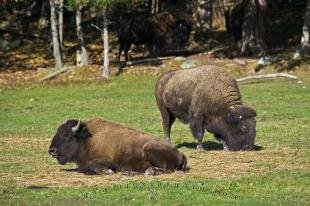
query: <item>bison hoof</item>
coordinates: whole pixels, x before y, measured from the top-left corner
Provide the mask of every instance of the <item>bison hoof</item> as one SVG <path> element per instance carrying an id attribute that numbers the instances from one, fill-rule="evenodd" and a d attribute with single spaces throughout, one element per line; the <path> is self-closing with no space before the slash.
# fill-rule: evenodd
<path id="1" fill-rule="evenodd" d="M 229 151 L 229 150 L 228 146 L 226 142 L 222 140 L 221 142 L 222 142 L 223 147 L 223 151 Z"/>
<path id="2" fill-rule="evenodd" d="M 203 150 L 203 145 L 202 144 L 198 144 L 196 148 L 196 150 L 200 151 Z"/>
<path id="3" fill-rule="evenodd" d="M 80 172 L 90 175 L 99 175 L 101 173 L 99 169 L 94 167 L 90 167 L 92 168 L 85 168 L 81 170 L 80 171 Z"/>
<path id="4" fill-rule="evenodd" d="M 110 175 L 114 174 L 114 171 L 110 169 L 107 169 L 105 172 L 105 173 Z"/>
<path id="5" fill-rule="evenodd" d="M 246 151 L 250 151 L 254 150 L 254 147 L 250 146 L 251 145 L 247 145 L 243 147 L 242 150 Z"/>
<path id="6" fill-rule="evenodd" d="M 146 169 L 144 175 L 147 176 L 154 176 L 155 174 L 155 172 L 153 168 L 152 167 L 148 167 L 150 168 Z"/>

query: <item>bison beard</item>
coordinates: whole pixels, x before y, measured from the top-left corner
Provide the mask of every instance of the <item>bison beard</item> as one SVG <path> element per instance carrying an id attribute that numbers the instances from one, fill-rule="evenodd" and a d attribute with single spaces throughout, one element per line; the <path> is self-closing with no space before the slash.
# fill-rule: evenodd
<path id="1" fill-rule="evenodd" d="M 119 125 L 102 119 L 93 119 L 86 122 L 82 122 L 75 120 L 69 120 L 58 128 L 56 135 L 53 138 L 48 152 L 57 159 L 60 164 L 65 164 L 68 162 L 73 162 L 77 163 L 79 172 L 90 174 L 111 173 L 123 171 L 128 172 L 145 172 L 145 174 L 155 174 L 158 172 L 171 172 L 175 170 L 185 170 L 187 162 L 186 157 L 170 144 L 164 141 L 155 139 L 149 135 Z"/>
<path id="2" fill-rule="evenodd" d="M 235 80 L 225 71 L 218 67 L 209 65 L 194 69 L 168 72 L 160 77 L 156 84 L 156 89 L 155 93 L 157 104 L 162 116 L 162 121 L 164 133 L 167 140 L 170 141 L 170 133 L 171 127 L 177 117 L 184 123 L 189 123 L 190 128 L 193 135 L 198 141 L 197 149 L 203 149 L 202 141 L 205 130 L 213 133 L 215 137 L 223 142 L 223 147 L 232 150 L 245 150 L 253 148 L 255 136 L 255 119 L 256 113 L 252 108 L 242 105 L 240 92 Z"/>

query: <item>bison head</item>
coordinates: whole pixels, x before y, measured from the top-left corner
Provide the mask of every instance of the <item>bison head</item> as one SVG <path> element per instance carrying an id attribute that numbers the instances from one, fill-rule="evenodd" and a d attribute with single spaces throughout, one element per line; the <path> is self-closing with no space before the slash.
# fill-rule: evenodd
<path id="1" fill-rule="evenodd" d="M 58 162 L 63 165 L 67 163 L 68 162 L 72 162 L 76 161 L 76 159 L 79 153 L 81 146 L 86 139 L 87 138 L 91 136 L 91 135 L 85 124 L 83 123 L 79 120 L 68 120 L 68 121 L 62 124 L 58 129 L 56 134 L 53 138 L 50 146 L 48 151 L 50 155 L 57 159 Z"/>
<path id="2" fill-rule="evenodd" d="M 228 121 L 229 129 L 227 137 L 227 142 L 226 142 L 229 149 L 234 151 L 239 150 L 249 150 L 253 149 L 256 132 L 256 122 L 255 118 L 256 114 L 255 110 L 249 107 L 241 105 L 237 105 L 239 106 L 234 106 L 229 108 Z"/>

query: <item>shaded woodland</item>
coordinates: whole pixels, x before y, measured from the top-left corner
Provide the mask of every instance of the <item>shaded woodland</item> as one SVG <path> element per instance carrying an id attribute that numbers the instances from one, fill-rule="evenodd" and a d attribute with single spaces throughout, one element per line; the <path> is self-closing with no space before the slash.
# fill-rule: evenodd
<path id="1" fill-rule="evenodd" d="M 261 58 L 269 55 L 290 54 L 288 58 L 294 61 L 283 69 L 291 69 L 302 61 L 307 63 L 309 52 L 309 34 L 310 2 L 305 0 L 242 0 L 236 1 L 220 0 L 216 1 L 212 0 L 120 0 L 116 1 L 100 0 L 77 1 L 69 0 L 32 1 L 34 0 L 16 1 L 11 1 L 1 1 L 0 30 L 0 71 L 9 71 L 31 70 L 54 67 L 60 74 L 66 65 L 73 65 L 80 67 L 91 65 L 102 65 L 103 69 L 102 75 L 107 78 L 110 76 L 110 67 L 122 68 L 130 60 L 135 60 L 151 58 L 161 58 L 167 56 L 187 56 L 203 52 L 211 52 L 214 57 L 221 58 L 235 58 L 248 57 Z M 28 51 L 29 55 L 22 58 L 35 64 L 27 65 L 23 62 L 14 59 L 14 51 L 18 51 L 21 47 Z M 35 56 L 35 60 L 31 61 Z"/>

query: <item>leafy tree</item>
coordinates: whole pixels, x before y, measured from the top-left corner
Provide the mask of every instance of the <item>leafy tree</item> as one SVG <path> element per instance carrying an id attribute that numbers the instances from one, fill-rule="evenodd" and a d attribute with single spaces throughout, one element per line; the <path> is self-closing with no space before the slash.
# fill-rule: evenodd
<path id="1" fill-rule="evenodd" d="M 308 0 L 307 7 L 304 17 L 304 23 L 302 32 L 301 45 L 301 53 L 305 55 L 310 55 L 310 0 Z"/>
<path id="2" fill-rule="evenodd" d="M 242 54 L 247 55 L 253 55 L 257 54 L 261 52 L 265 49 L 266 45 L 265 46 L 266 28 L 266 19 L 267 1 L 265 0 L 244 0 L 243 2 L 245 5 L 245 11 L 243 24 L 242 29 L 242 43 L 241 50 Z"/>
<path id="3" fill-rule="evenodd" d="M 195 39 L 199 41 L 205 41 L 211 35 L 212 31 L 212 10 L 213 0 L 197 0 L 194 13 L 194 19 L 195 23 L 194 25 L 195 35 Z"/>
<path id="4" fill-rule="evenodd" d="M 87 66 L 89 63 L 88 57 L 88 53 L 85 45 L 84 36 L 82 28 L 82 11 L 83 5 L 79 4 L 77 7 L 76 12 L 76 26 L 77 36 L 80 42 L 80 49 L 77 50 L 77 66 Z"/>
<path id="5" fill-rule="evenodd" d="M 93 6 L 97 8 L 101 8 L 102 14 L 102 21 L 103 27 L 104 28 L 100 29 L 102 35 L 104 51 L 103 54 L 103 72 L 102 76 L 105 78 L 109 78 L 110 76 L 109 61 L 110 63 L 109 56 L 109 44 L 108 25 L 109 24 L 108 17 L 108 11 L 111 6 L 116 3 L 125 1 L 127 0 L 89 0 L 89 3 Z"/>
<path id="6" fill-rule="evenodd" d="M 68 3 L 68 5 L 76 11 L 76 30 L 77 36 L 80 42 L 80 44 L 79 48 L 76 53 L 77 53 L 77 62 L 76 62 L 78 67 L 85 66 L 86 66 L 89 64 L 88 53 L 85 44 L 83 31 L 82 26 L 82 9 L 90 3 L 85 1 L 79 0 L 69 0 Z"/>
<path id="7" fill-rule="evenodd" d="M 151 12 L 154 14 L 159 12 L 160 10 L 160 0 L 152 0 L 151 3 Z"/>
<path id="8" fill-rule="evenodd" d="M 53 52 L 55 60 L 55 65 L 56 69 L 58 69 L 62 67 L 62 61 L 61 48 L 59 38 L 59 32 L 57 28 L 57 23 L 56 6 L 56 0 L 50 0 L 51 18 L 50 16 L 51 23 L 51 27 L 53 46 Z"/>
<path id="9" fill-rule="evenodd" d="M 63 49 L 63 12 L 64 0 L 56 0 L 56 2 L 58 6 L 58 23 L 59 39 L 61 49 Z"/>

